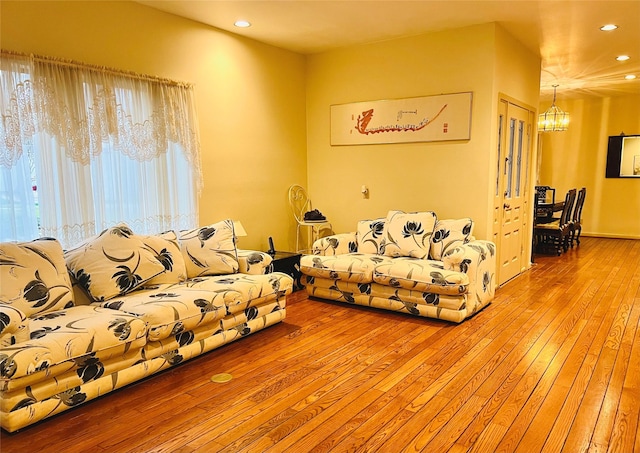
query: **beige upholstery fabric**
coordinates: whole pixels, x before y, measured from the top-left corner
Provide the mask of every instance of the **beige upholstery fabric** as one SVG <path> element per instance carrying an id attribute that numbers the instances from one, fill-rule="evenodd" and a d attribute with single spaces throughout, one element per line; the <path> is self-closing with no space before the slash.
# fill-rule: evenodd
<path id="1" fill-rule="evenodd" d="M 173 231 L 150 237 L 137 236 L 124 225 L 119 225 L 69 251 L 66 265 L 75 272 L 70 280 L 60 244 L 51 240 L 34 241 L 25 248 L 0 243 L 0 270 L 6 270 L 21 278 L 20 283 L 11 286 L 2 281 L 2 289 L 10 294 L 0 304 L 0 424 L 4 430 L 14 431 L 105 394 L 283 320 L 286 315 L 286 296 L 293 290 L 293 278 L 286 274 L 278 272 L 263 274 L 272 257 L 260 252 L 246 251 L 247 271 L 257 273 L 201 276 L 183 282 L 185 271 L 179 269 L 184 259 Z M 206 241 L 216 234 L 205 228 L 194 236 L 196 246 L 204 248 L 214 245 Z M 84 291 L 73 290 L 73 286 L 92 290 L 99 301 L 88 300 Z M 146 259 L 151 265 L 152 272 L 144 272 L 140 263 Z M 226 253 L 220 253 L 225 264 L 237 262 L 233 245 L 234 259 L 228 262 Z M 79 305 L 73 305 L 75 293 L 84 295 Z M 224 234 L 220 243 L 227 241 Z"/>
<path id="2" fill-rule="evenodd" d="M 378 255 L 354 253 L 355 254 L 328 256 L 306 255 L 301 257 L 300 265 L 302 273 L 312 276 L 359 283 L 372 281 L 374 268 L 381 263 L 391 263 L 391 258 Z"/>
<path id="3" fill-rule="evenodd" d="M 303 277 L 310 296 L 374 308 L 395 311 L 416 316 L 439 319 L 447 321 L 459 323 L 469 316 L 466 306 L 466 295 L 452 296 L 439 296 L 447 298 L 448 305 L 422 303 L 418 300 L 406 300 L 402 297 L 381 297 L 377 295 L 381 285 L 375 284 L 359 284 L 351 282 L 336 281 L 308 276 Z M 405 290 L 398 289 L 398 296 Z M 460 309 L 455 309 L 456 305 Z"/>
<path id="4" fill-rule="evenodd" d="M 436 223 L 433 212 L 409 213 L 390 211 L 384 220 L 383 237 L 379 245 L 381 254 L 362 254 L 359 246 L 374 248 L 378 242 L 372 239 L 381 227 L 373 225 L 381 219 L 358 221 L 357 232 L 337 234 L 317 240 L 313 246 L 314 255 L 304 255 L 301 259 L 302 282 L 310 296 L 337 301 L 403 312 L 417 316 L 460 322 L 476 313 L 492 301 L 495 291 L 496 254 L 493 242 L 475 240 L 472 235 L 473 223 L 469 218 L 443 220 Z M 428 253 L 441 258 L 432 260 Z"/>
<path id="5" fill-rule="evenodd" d="M 188 278 L 193 278 L 208 275 L 233 274 L 239 270 L 232 220 L 225 220 L 208 226 L 191 230 L 181 231 L 179 237 L 182 251 L 186 265 Z"/>
<path id="6" fill-rule="evenodd" d="M 356 231 L 357 237 L 357 249 L 359 253 L 378 254 L 383 254 L 384 248 L 384 229 L 386 218 L 377 218 L 379 219 L 367 220 L 362 220 L 358 222 Z"/>
<path id="7" fill-rule="evenodd" d="M 447 250 L 456 246 L 468 243 L 471 240 L 474 222 L 469 218 L 455 219 L 438 220 L 435 227 L 434 232 L 431 238 L 430 255 L 431 259 L 437 260 L 441 260 L 443 255 Z"/>
<path id="8" fill-rule="evenodd" d="M 468 291 L 469 295 L 469 312 L 474 313 L 478 311 L 493 300 L 495 295 L 496 283 L 495 267 L 496 265 L 496 252 L 495 245 L 489 241 L 476 240 L 464 245 L 458 246 L 447 251 L 443 257 L 443 263 L 446 269 L 462 272 L 468 275 L 469 281 Z"/>
<path id="9" fill-rule="evenodd" d="M 163 265 L 164 269 L 162 273 L 150 279 L 145 285 L 154 285 L 168 283 L 178 283 L 187 279 L 186 265 L 180 247 L 177 235 L 174 231 L 169 231 L 153 236 L 142 236 L 141 239 L 145 247 L 151 251 L 159 262 Z"/>
<path id="10" fill-rule="evenodd" d="M 394 259 L 391 263 L 384 263 L 376 266 L 372 281 L 386 286 L 402 288 L 424 292 L 436 292 L 442 294 L 455 295 L 465 293 L 470 280 L 467 275 L 458 271 L 445 270 L 441 262 L 402 257 Z"/>
<path id="11" fill-rule="evenodd" d="M 173 285 L 176 289 L 182 286 L 186 286 L 193 289 L 208 290 L 222 295 L 228 314 L 233 314 L 243 311 L 251 304 L 255 305 L 264 302 L 282 298 L 292 291 L 293 281 L 291 277 L 282 272 L 274 272 L 269 274 L 257 275 L 235 274 L 231 275 L 211 276 L 192 279 L 183 284 Z"/>
<path id="12" fill-rule="evenodd" d="M 26 341 L 30 338 L 29 319 L 24 313 L 14 306 L 4 303 L 0 303 L 0 347 L 7 347 L 22 341 Z"/>
<path id="13" fill-rule="evenodd" d="M 156 257 L 155 253 L 144 245 L 141 237 L 135 234 L 124 224 L 104 230 L 101 234 L 66 252 L 65 259 L 68 268 L 80 285 L 90 296 L 95 301 L 103 301 L 132 291 L 143 285 L 149 280 L 165 271 L 165 267 Z"/>
<path id="14" fill-rule="evenodd" d="M 140 355 L 143 349 L 139 348 L 127 354 L 122 353 L 119 360 L 111 363 L 115 366 L 105 365 L 100 361 L 87 363 L 84 378 L 78 378 L 75 369 L 66 374 L 61 385 L 52 380 L 44 381 L 33 389 L 23 387 L 2 395 L 2 411 L 0 418 L 3 428 L 11 432 L 104 395 L 133 382 L 140 380 L 173 366 L 282 321 L 287 316 L 283 301 L 282 306 L 262 316 L 257 317 L 225 330 L 220 330 L 220 326 L 216 324 L 216 331 L 198 340 L 190 340 L 185 334 L 179 335 L 180 341 L 173 339 L 173 343 L 167 345 L 167 351 L 150 359 Z"/>
<path id="15" fill-rule="evenodd" d="M 154 341 L 162 339 L 184 330 L 191 330 L 202 324 L 208 324 L 222 318 L 226 315 L 226 306 L 223 299 L 223 295 L 205 290 L 200 290 L 182 285 L 174 285 L 165 284 L 152 289 L 139 290 L 120 298 L 115 298 L 105 302 L 98 302 L 93 304 L 114 310 L 118 310 L 135 316 L 143 320 L 148 326 L 148 339 Z"/>
<path id="16" fill-rule="evenodd" d="M 430 248 L 430 240 L 436 221 L 436 214 L 430 211 L 423 212 L 407 213 L 400 211 L 390 211 L 387 216 L 384 226 L 384 242 L 383 246 L 385 255 L 392 257 L 406 256 L 418 258 L 424 258 L 428 256 Z"/>
<path id="17" fill-rule="evenodd" d="M 105 358 L 125 347 L 142 346 L 146 340 L 147 327 L 144 321 L 134 316 L 121 312 L 93 306 L 78 306 L 41 315 L 30 320 L 31 340 L 1 349 L 0 355 L 3 359 L 3 366 L 0 371 L 0 379 L 5 380 L 19 377 L 46 370 L 49 376 L 56 376 L 55 366 L 65 362 L 76 361 L 91 355 Z"/>
<path id="18" fill-rule="evenodd" d="M 11 306 L 28 317 L 61 309 L 67 307 L 73 306 L 73 294 L 70 279 L 65 264 L 62 248 L 58 241 L 49 238 L 45 238 L 23 243 L 0 243 L 0 302 Z"/>
<path id="19" fill-rule="evenodd" d="M 351 253 L 357 251 L 357 240 L 355 231 L 348 233 L 342 233 L 333 235 L 316 240 L 313 245 L 313 254 L 325 256 L 332 255 L 339 255 Z"/>
<path id="20" fill-rule="evenodd" d="M 265 274 L 273 260 L 272 256 L 265 252 L 259 251 L 238 249 L 237 254 L 239 266 L 239 272 L 245 274 L 254 275 Z"/>

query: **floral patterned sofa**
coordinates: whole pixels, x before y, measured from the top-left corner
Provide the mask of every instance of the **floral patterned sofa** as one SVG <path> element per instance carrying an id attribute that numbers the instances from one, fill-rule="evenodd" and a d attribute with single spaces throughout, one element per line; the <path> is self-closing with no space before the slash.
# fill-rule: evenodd
<path id="1" fill-rule="evenodd" d="M 414 212 L 390 211 L 385 218 L 359 221 L 355 232 L 345 233 L 325 237 L 313 242 L 313 255 L 304 255 L 301 259 L 302 282 L 310 296 L 353 304 L 368 306 L 456 322 L 460 322 L 476 313 L 492 301 L 495 291 L 496 253 L 495 246 L 491 241 L 475 240 L 472 235 L 473 223 L 472 219 L 438 220 L 434 212 Z"/>
<path id="2" fill-rule="evenodd" d="M 267 327 L 285 319 L 286 297 L 292 290 L 293 278 L 283 273 L 263 273 L 272 260 L 266 253 L 236 250 L 232 221 L 227 220 L 207 227 L 177 233 L 169 232 L 154 236 L 137 235 L 124 225 L 110 228 L 75 248 L 64 252 L 59 242 L 53 239 L 39 239 L 26 243 L 0 243 L 0 425 L 6 430 L 12 432 Z"/>

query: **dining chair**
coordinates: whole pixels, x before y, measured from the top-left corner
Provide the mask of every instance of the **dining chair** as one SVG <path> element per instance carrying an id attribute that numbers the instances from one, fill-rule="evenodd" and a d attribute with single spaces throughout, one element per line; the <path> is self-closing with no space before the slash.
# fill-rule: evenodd
<path id="1" fill-rule="evenodd" d="M 536 193 L 536 197 L 540 204 L 541 203 L 546 203 L 547 201 L 547 193 L 550 192 L 551 194 L 551 204 L 555 203 L 555 189 L 549 186 L 537 186 L 535 187 Z"/>
<path id="2" fill-rule="evenodd" d="M 581 223 L 581 219 L 582 211 L 584 203 L 586 196 L 586 188 L 584 187 L 578 191 L 575 206 L 570 224 L 571 233 L 570 242 L 571 247 L 573 247 L 575 241 L 578 246 L 580 245 L 580 236 L 582 228 Z"/>
<path id="3" fill-rule="evenodd" d="M 301 185 L 294 184 L 289 188 L 288 197 L 290 206 L 296 222 L 296 251 L 297 253 L 310 251 L 312 245 L 314 241 L 321 237 L 321 233 L 331 234 L 332 230 L 332 226 L 330 222 L 326 220 L 305 220 L 305 213 L 313 210 L 311 201 L 305 189 Z M 308 228 L 307 232 L 310 233 L 308 247 L 304 248 L 300 247 L 301 231 L 303 228 Z"/>
<path id="4" fill-rule="evenodd" d="M 539 250 L 545 247 L 550 247 L 554 249 L 558 256 L 564 251 L 568 250 L 569 246 L 569 242 L 571 235 L 570 217 L 576 196 L 576 189 L 570 189 L 565 196 L 565 203 L 560 218 L 556 220 L 546 223 L 539 223 L 535 225 L 534 230 L 536 237 L 536 243 Z"/>

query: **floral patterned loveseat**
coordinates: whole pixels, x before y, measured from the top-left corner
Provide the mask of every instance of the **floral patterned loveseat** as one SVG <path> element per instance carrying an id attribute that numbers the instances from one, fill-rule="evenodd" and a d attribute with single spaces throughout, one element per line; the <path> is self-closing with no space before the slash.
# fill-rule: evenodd
<path id="1" fill-rule="evenodd" d="M 356 232 L 344 233 L 325 237 L 313 242 L 313 255 L 304 255 L 301 259 L 302 280 L 309 295 L 314 297 L 408 313 L 413 315 L 460 322 L 479 311 L 493 300 L 495 291 L 496 253 L 495 246 L 491 241 L 475 240 L 472 235 L 473 223 L 472 219 L 438 220 L 434 212 L 414 212 L 390 211 L 385 218 L 358 221 Z"/>
<path id="2" fill-rule="evenodd" d="M 232 222 L 228 220 L 206 227 L 177 233 L 169 232 L 154 236 L 137 235 L 124 225 L 110 228 L 66 253 L 56 239 L 39 239 L 25 243 L 0 243 L 0 425 L 6 430 L 12 432 L 267 327 L 283 320 L 286 314 L 286 297 L 292 290 L 293 278 L 283 273 L 264 273 L 271 260 L 267 253 L 236 250 Z"/>

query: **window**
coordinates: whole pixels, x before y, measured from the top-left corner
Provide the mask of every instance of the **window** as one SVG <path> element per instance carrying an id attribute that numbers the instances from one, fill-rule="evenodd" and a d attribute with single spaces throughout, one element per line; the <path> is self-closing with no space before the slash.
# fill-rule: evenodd
<path id="1" fill-rule="evenodd" d="M 29 240 L 39 236 L 54 236 L 67 247 L 122 221 L 139 233 L 154 233 L 167 230 L 192 228 L 198 224 L 197 196 L 202 184 L 201 177 L 197 124 L 191 86 L 174 82 L 38 57 L 28 57 L 3 52 L 0 70 L 2 123 L 0 131 L 0 208 L 3 219 L 0 240 Z"/>

